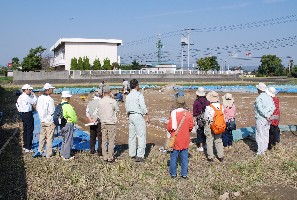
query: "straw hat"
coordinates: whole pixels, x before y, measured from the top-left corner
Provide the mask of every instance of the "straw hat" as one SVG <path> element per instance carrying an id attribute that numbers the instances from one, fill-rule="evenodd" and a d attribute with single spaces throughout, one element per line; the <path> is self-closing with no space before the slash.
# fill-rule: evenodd
<path id="1" fill-rule="evenodd" d="M 198 96 L 205 96 L 205 91 L 203 87 L 198 87 L 198 91 L 197 89 L 196 94 Z"/>
<path id="2" fill-rule="evenodd" d="M 218 93 L 214 91 L 210 91 L 206 96 L 207 100 L 211 102 L 210 103 L 218 102 L 219 101 L 219 97 Z"/>
<path id="3" fill-rule="evenodd" d="M 260 82 L 259 82 L 257 86 L 256 84 L 256 88 L 262 91 L 266 91 L 267 87 L 265 84 L 266 83 Z"/>
<path id="4" fill-rule="evenodd" d="M 227 93 L 222 97 L 223 101 L 223 105 L 227 107 L 232 107 L 232 106 L 234 103 L 234 97 L 233 99 L 232 94 L 228 93 Z"/>
<path id="5" fill-rule="evenodd" d="M 267 88 L 266 92 L 269 96 L 274 97 L 275 97 L 276 93 L 277 93 L 275 88 L 274 87 L 271 87 Z"/>
<path id="6" fill-rule="evenodd" d="M 65 98 L 67 98 L 72 96 L 70 93 L 70 91 L 62 91 L 62 96 L 60 97 Z"/>

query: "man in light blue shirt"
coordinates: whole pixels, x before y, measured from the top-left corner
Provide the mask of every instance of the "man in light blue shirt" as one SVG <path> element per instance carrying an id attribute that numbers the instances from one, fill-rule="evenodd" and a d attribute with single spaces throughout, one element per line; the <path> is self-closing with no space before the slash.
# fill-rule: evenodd
<path id="1" fill-rule="evenodd" d="M 146 143 L 146 124 L 144 119 L 144 115 L 146 115 L 146 121 L 148 124 L 150 120 L 149 118 L 148 111 L 146 107 L 143 94 L 139 91 L 140 87 L 138 81 L 134 79 L 130 81 L 130 87 L 132 91 L 127 95 L 125 104 L 127 113 L 129 118 L 129 142 L 128 140 L 129 148 L 129 155 L 131 158 L 135 158 L 136 163 L 137 162 L 143 162 L 144 160 L 145 151 Z M 138 139 L 138 143 L 137 154 L 136 153 L 136 134 Z"/>
<path id="2" fill-rule="evenodd" d="M 255 116 L 256 122 L 256 141 L 258 146 L 257 155 L 265 154 L 263 153 L 268 149 L 269 138 L 269 131 L 271 119 L 270 118 L 275 110 L 275 106 L 272 98 L 266 92 L 267 88 L 265 84 L 260 82 L 256 87 L 257 87 L 259 95 L 256 99 L 254 105 Z"/>

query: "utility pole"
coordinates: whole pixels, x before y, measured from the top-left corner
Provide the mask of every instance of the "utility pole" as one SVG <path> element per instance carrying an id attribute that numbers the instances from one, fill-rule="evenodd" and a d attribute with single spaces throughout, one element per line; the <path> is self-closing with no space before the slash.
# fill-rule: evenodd
<path id="1" fill-rule="evenodd" d="M 158 58 L 158 64 L 161 64 L 161 50 L 163 47 L 163 45 L 161 41 L 161 36 L 162 35 L 158 34 L 158 41 L 156 45 L 156 46 L 158 49 L 158 56 L 157 54 Z"/>
<path id="2" fill-rule="evenodd" d="M 187 54 L 188 54 L 187 62 L 188 66 L 188 70 L 189 70 L 189 66 L 190 66 L 189 62 L 190 56 L 190 29 L 188 29 L 187 37 L 188 39 L 188 45 L 187 48 L 188 46 L 187 52 L 188 50 Z"/>

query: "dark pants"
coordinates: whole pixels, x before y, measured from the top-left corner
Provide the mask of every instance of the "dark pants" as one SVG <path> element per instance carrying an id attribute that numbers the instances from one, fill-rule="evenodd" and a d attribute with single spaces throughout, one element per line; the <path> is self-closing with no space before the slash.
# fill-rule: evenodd
<path id="1" fill-rule="evenodd" d="M 33 149 L 32 148 L 33 133 L 34 129 L 34 122 L 33 113 L 31 112 L 26 112 L 22 113 L 23 131 L 23 147 L 29 150 Z"/>
<path id="2" fill-rule="evenodd" d="M 95 153 L 96 137 L 98 138 L 98 147 L 97 151 L 99 156 L 103 155 L 102 154 L 102 136 L 101 127 L 101 123 L 96 124 L 98 125 L 94 125 L 90 126 L 90 151 L 92 154 Z"/>
<path id="3" fill-rule="evenodd" d="M 270 149 L 278 143 L 280 142 L 280 130 L 278 126 L 270 125 L 269 134 L 269 140 L 268 149 Z"/>
<path id="4" fill-rule="evenodd" d="M 197 144 L 198 148 L 201 143 L 205 144 L 206 142 L 206 137 L 204 133 L 204 127 L 200 128 L 199 127 L 196 131 L 197 135 Z"/>
<path id="5" fill-rule="evenodd" d="M 230 146 L 232 146 L 233 137 L 232 132 L 233 131 L 226 128 L 224 133 L 222 135 L 223 146 L 225 147 Z"/>

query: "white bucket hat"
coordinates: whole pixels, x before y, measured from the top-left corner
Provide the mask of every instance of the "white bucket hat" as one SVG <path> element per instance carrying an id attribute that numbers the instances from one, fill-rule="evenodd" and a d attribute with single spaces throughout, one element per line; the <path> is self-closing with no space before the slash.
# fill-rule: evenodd
<path id="1" fill-rule="evenodd" d="M 274 97 L 275 97 L 275 96 L 277 92 L 275 88 L 274 87 L 271 87 L 267 88 L 266 92 L 269 96 Z"/>
<path id="2" fill-rule="evenodd" d="M 227 107 L 232 107 L 232 106 L 234 103 L 234 99 L 232 95 L 233 94 L 227 93 L 222 97 L 223 101 L 223 105 Z"/>
<path id="3" fill-rule="evenodd" d="M 53 89 L 56 88 L 51 85 L 52 84 L 46 83 L 43 88 L 46 89 Z"/>
<path id="4" fill-rule="evenodd" d="M 210 100 L 210 103 L 214 103 L 219 101 L 219 97 L 218 93 L 214 91 L 210 91 L 207 95 L 206 97 L 209 102 Z"/>
<path id="5" fill-rule="evenodd" d="M 196 94 L 198 96 L 205 96 L 206 92 L 205 94 L 205 91 L 203 87 L 198 87 L 198 91 L 197 89 Z"/>
<path id="6" fill-rule="evenodd" d="M 70 91 L 62 91 L 62 96 L 60 97 L 65 98 L 67 98 L 72 96 L 70 93 Z"/>
<path id="7" fill-rule="evenodd" d="M 267 87 L 265 84 L 266 83 L 260 82 L 259 82 L 257 86 L 256 84 L 256 88 L 262 91 L 266 91 Z"/>
<path id="8" fill-rule="evenodd" d="M 34 88 L 32 87 L 28 84 L 24 84 L 26 85 L 23 85 L 21 89 L 23 90 L 32 89 Z"/>

